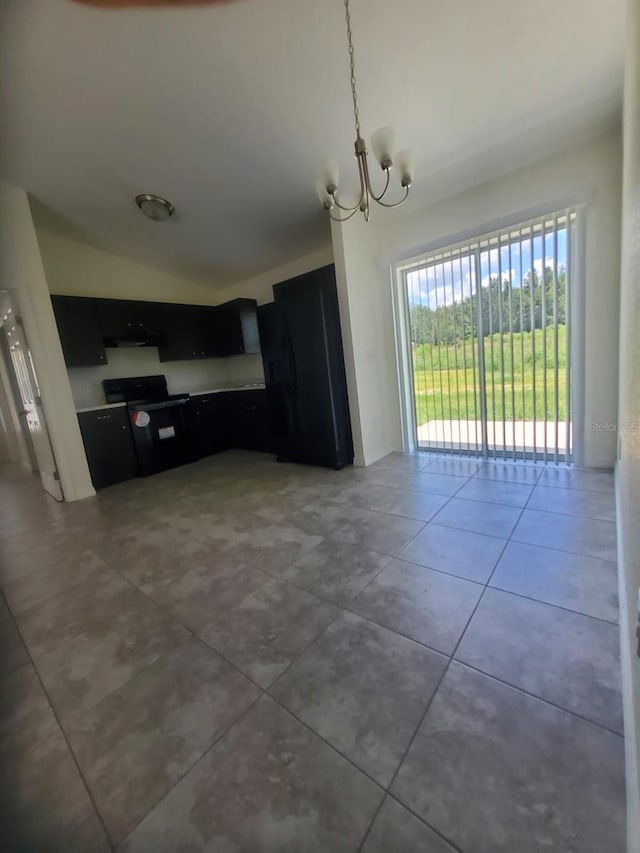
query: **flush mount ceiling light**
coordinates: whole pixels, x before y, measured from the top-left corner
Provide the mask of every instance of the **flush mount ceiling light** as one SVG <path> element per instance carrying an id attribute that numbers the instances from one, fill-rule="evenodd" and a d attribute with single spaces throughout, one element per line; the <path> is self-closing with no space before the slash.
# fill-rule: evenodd
<path id="1" fill-rule="evenodd" d="M 166 221 L 174 212 L 175 208 L 168 200 L 156 195 L 143 193 L 136 196 L 136 202 L 141 211 L 149 218 L 155 221 Z"/>
<path id="2" fill-rule="evenodd" d="M 341 222 L 350 219 L 359 210 L 364 214 L 365 220 L 369 220 L 371 199 L 385 207 L 397 207 L 407 199 L 413 177 L 413 158 L 409 151 L 405 151 L 398 155 L 396 159 L 400 175 L 401 186 L 404 190 L 404 195 L 400 200 L 393 202 L 382 201 L 390 185 L 390 174 L 393 163 L 391 152 L 393 147 L 393 134 L 390 128 L 383 128 L 375 132 L 371 139 L 373 151 L 386 177 L 383 190 L 377 196 L 372 188 L 368 165 L 366 143 L 361 136 L 357 97 L 349 0 L 344 0 L 350 71 L 350 78 L 356 131 L 355 156 L 357 160 L 360 183 L 360 192 L 358 202 L 352 207 L 342 205 L 338 199 L 338 173 L 337 164 L 332 161 L 325 165 L 325 174 L 316 183 L 317 192 L 321 202 L 331 218 Z M 331 212 L 336 208 L 346 212 L 346 216 L 335 215 Z"/>

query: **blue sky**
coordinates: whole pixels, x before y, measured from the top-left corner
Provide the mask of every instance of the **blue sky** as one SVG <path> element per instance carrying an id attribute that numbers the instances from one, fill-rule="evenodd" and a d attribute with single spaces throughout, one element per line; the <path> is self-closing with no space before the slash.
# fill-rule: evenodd
<path id="1" fill-rule="evenodd" d="M 476 291 L 474 258 L 466 256 L 454 261 L 449 261 L 412 271 L 407 274 L 408 297 L 411 305 L 422 304 L 431 308 L 450 304 L 473 295 Z M 527 238 L 513 242 L 509 244 L 480 253 L 480 267 L 482 286 L 486 286 L 489 280 L 502 274 L 502 279 L 509 278 L 514 288 L 520 287 L 522 278 L 526 276 L 532 265 L 531 241 Z M 545 234 L 544 245 L 541 234 L 533 239 L 533 266 L 539 274 L 545 266 L 553 267 L 553 234 Z M 566 266 L 566 229 L 558 229 L 557 261 L 559 267 Z"/>

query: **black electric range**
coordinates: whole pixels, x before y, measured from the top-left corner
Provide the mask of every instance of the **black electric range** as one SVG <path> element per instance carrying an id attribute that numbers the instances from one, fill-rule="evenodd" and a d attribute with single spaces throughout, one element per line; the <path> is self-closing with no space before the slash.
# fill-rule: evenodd
<path id="1" fill-rule="evenodd" d="M 165 375 L 102 380 L 107 403 L 126 403 L 129 415 L 140 474 L 146 476 L 188 463 L 194 458 L 189 432 L 188 394 L 172 395 L 168 393 Z"/>

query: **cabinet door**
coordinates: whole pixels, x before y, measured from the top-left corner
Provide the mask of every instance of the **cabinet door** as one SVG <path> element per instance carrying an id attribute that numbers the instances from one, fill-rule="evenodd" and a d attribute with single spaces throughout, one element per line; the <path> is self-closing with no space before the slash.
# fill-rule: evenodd
<path id="1" fill-rule="evenodd" d="M 94 487 L 98 489 L 133 478 L 139 473 L 127 408 L 123 406 L 110 409 L 105 409 L 80 413 L 78 417 L 88 463 Z"/>
<path id="2" fill-rule="evenodd" d="M 246 353 L 260 353 L 257 319 L 257 302 L 251 299 L 239 298 L 223 304 L 216 307 L 218 328 L 217 351 L 218 356 L 229 356 Z"/>
<path id="3" fill-rule="evenodd" d="M 231 395 L 223 393 L 209 395 L 199 395 L 191 398 L 191 406 L 193 430 L 196 454 L 200 457 L 206 456 L 229 449 L 232 434 L 229 403 L 227 398 Z"/>
<path id="4" fill-rule="evenodd" d="M 97 301 L 89 298 L 61 296 L 53 295 L 52 303 L 65 360 L 68 367 L 74 367 L 106 364 L 107 361 L 98 311 Z"/>
<path id="5" fill-rule="evenodd" d="M 204 347 L 202 341 L 202 327 L 199 309 L 195 306 L 166 304 L 165 309 L 166 335 L 166 343 L 159 347 L 159 355 L 160 361 L 186 360 L 204 357 Z"/>
<path id="6" fill-rule="evenodd" d="M 232 402 L 232 413 L 231 422 L 233 426 L 232 440 L 234 448 L 272 452 L 272 443 L 268 423 L 266 393 L 263 389 L 254 391 L 246 391 L 230 392 L 229 396 Z"/>
<path id="7" fill-rule="evenodd" d="M 165 325 L 164 318 L 164 305 L 160 303 L 126 300 L 103 299 L 98 300 L 100 317 L 104 337 L 111 338 L 123 337 L 138 332 L 153 333 L 159 335 L 163 334 Z"/>

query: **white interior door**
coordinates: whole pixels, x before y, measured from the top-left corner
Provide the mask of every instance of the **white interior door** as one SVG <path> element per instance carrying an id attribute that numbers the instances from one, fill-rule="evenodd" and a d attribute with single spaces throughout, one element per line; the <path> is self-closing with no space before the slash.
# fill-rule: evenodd
<path id="1" fill-rule="evenodd" d="M 46 491 L 58 501 L 63 501 L 64 498 L 42 406 L 39 389 L 33 363 L 21 322 L 14 314 L 5 324 L 6 340 L 10 363 L 8 365 L 15 379 L 16 401 L 19 416 L 32 453 L 33 461 Z"/>

